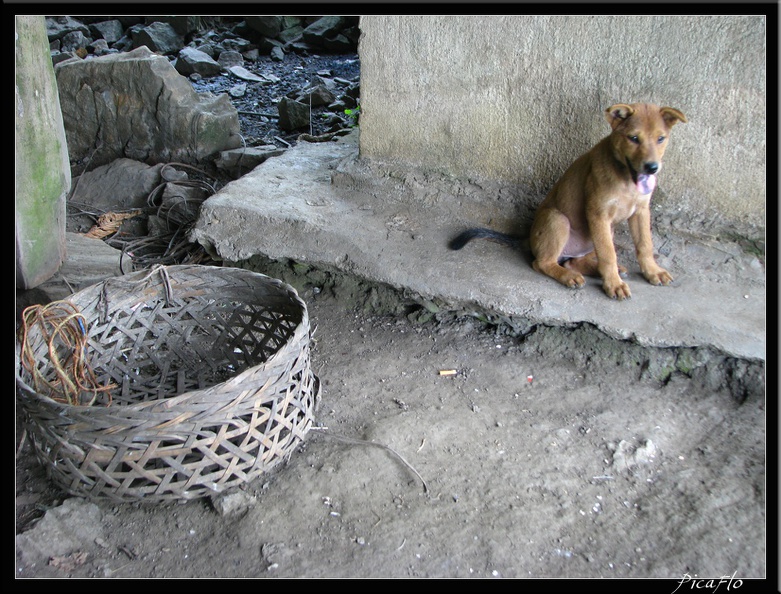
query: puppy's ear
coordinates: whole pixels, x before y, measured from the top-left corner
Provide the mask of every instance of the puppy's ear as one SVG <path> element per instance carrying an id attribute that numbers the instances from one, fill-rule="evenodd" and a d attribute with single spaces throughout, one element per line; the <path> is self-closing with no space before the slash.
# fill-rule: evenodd
<path id="1" fill-rule="evenodd" d="M 605 110 L 605 116 L 608 122 L 614 130 L 620 123 L 621 123 L 628 118 L 634 113 L 634 109 L 630 105 L 624 104 L 617 104 L 610 107 Z"/>
<path id="2" fill-rule="evenodd" d="M 668 127 L 672 127 L 674 125 L 678 122 L 687 123 L 688 121 L 685 115 L 680 111 L 676 109 L 669 107 L 663 107 L 659 110 Z"/>

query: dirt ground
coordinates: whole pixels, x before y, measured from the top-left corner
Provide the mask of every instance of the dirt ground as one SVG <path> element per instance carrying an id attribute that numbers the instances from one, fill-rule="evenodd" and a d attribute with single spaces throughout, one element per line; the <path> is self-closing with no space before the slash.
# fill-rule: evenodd
<path id="1" fill-rule="evenodd" d="M 719 363 L 691 374 L 666 353 L 654 353 L 606 338 L 591 328 L 538 328 L 521 337 L 473 317 L 441 318 L 426 310 L 382 312 L 382 296 L 374 288 L 362 295 L 339 283 L 325 290 L 316 282 L 301 286 L 315 331 L 312 363 L 323 387 L 314 430 L 284 466 L 222 499 L 163 504 L 92 503 L 65 495 L 48 482 L 17 417 L 15 502 L 16 532 L 15 577 L 24 578 L 668 578 L 677 581 L 698 577 L 733 578 L 732 588 L 767 574 L 765 392 L 757 389 L 757 368 Z M 308 71 L 328 67 L 347 79 L 357 74 L 358 66 L 349 56 L 334 64 L 309 61 Z M 266 97 L 250 95 L 241 109 L 264 110 Z M 252 129 L 245 134 L 263 140 L 272 132 Z M 277 76 L 291 77 L 280 65 Z"/>
<path id="2" fill-rule="evenodd" d="M 599 577 L 642 578 L 731 577 L 737 580 L 766 577 L 765 396 L 755 390 L 737 395 L 734 387 L 674 371 L 664 383 L 638 372 L 639 364 L 618 364 L 613 355 L 621 345 L 590 330 L 539 329 L 521 338 L 468 318 L 421 323 L 418 316 L 380 315 L 357 308 L 353 296 L 302 287 L 315 331 L 312 363 L 324 389 L 315 420 L 325 429 L 312 430 L 286 465 L 249 484 L 227 501 L 200 500 L 179 504 L 139 504 L 91 503 L 64 495 L 49 485 L 18 425 L 16 489 L 17 546 L 16 577 L 209 578 L 552 578 Z"/>

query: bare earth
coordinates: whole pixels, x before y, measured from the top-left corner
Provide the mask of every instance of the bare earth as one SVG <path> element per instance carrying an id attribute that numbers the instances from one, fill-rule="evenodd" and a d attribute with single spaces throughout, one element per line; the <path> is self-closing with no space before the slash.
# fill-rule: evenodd
<path id="1" fill-rule="evenodd" d="M 312 431 L 286 464 L 226 500 L 151 505 L 91 503 L 64 495 L 50 487 L 17 423 L 17 546 L 16 577 L 208 578 L 424 577 L 428 578 L 663 577 L 726 576 L 742 580 L 766 577 L 765 396 L 754 393 L 743 399 L 675 372 L 665 385 L 639 376 L 637 369 L 600 360 L 598 348 L 577 338 L 551 337 L 541 330 L 522 339 L 493 331 L 470 319 L 416 324 L 402 316 L 381 316 L 356 310 L 354 301 L 304 290 L 315 332 L 312 361 L 324 388 L 316 420 L 325 429 Z M 559 357 L 541 344 L 560 340 Z"/>
<path id="2" fill-rule="evenodd" d="M 767 574 L 765 392 L 736 389 L 743 380 L 722 381 L 720 374 L 691 377 L 675 371 L 663 385 L 640 365 L 617 361 L 615 353 L 627 348 L 593 331 L 539 329 L 522 338 L 488 328 L 474 318 L 422 323 L 420 316 L 368 314 L 348 288 L 313 292 L 311 285 L 302 291 L 315 330 L 312 363 L 323 387 L 316 429 L 283 467 L 227 497 L 174 504 L 93 503 L 65 495 L 48 482 L 17 417 L 16 432 L 16 551 L 14 573 L 17 578 L 580 578 L 670 578 L 656 589 L 672 593 L 680 580 L 695 577 L 733 578 L 731 592 Z M 259 65 L 283 79 L 283 90 L 253 90 L 236 104 L 239 110 L 271 110 L 271 99 L 301 85 L 299 68 L 267 61 Z M 357 55 L 330 60 L 308 60 L 308 74 L 326 67 L 347 80 L 358 76 Z M 242 122 L 244 136 L 264 142 L 280 132 L 262 128 L 254 116 Z M 220 91 L 221 77 L 196 83 L 198 90 Z M 679 591 L 691 591 L 696 582 L 686 581 Z"/>

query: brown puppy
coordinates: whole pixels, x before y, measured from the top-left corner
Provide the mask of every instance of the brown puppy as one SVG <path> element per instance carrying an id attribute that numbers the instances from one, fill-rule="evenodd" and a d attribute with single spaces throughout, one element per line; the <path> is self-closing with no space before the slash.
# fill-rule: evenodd
<path id="1" fill-rule="evenodd" d="M 631 297 L 630 287 L 618 276 L 626 270 L 618 265 L 613 240 L 613 225 L 627 220 L 636 249 L 637 258 L 643 275 L 653 285 L 666 285 L 672 281 L 671 275 L 654 261 L 650 222 L 650 201 L 672 127 L 678 122 L 687 122 L 686 116 L 677 109 L 646 104 L 616 104 L 604 111 L 613 132 L 571 165 L 540 205 L 531 229 L 530 241 L 534 269 L 555 279 L 568 287 L 579 288 L 586 284 L 582 275 L 600 275 L 603 280 L 603 289 L 609 297 L 620 300 Z M 450 242 L 451 249 L 460 249 L 473 238 L 485 238 L 516 245 L 518 240 L 504 234 L 485 229 L 469 229 Z"/>

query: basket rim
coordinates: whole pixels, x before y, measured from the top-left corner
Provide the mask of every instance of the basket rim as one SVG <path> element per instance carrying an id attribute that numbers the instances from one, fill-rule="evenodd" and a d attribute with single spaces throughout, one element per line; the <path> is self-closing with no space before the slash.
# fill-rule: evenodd
<path id="1" fill-rule="evenodd" d="M 162 407 L 168 415 L 174 406 L 217 392 L 219 388 L 229 384 L 241 383 L 261 365 L 270 366 L 278 359 L 286 355 L 292 344 L 297 344 L 310 333 L 308 309 L 295 288 L 281 280 L 264 274 L 241 268 L 203 265 L 159 265 L 151 268 L 116 277 L 112 277 L 84 288 L 66 297 L 62 301 L 69 301 L 75 296 L 100 291 L 105 284 L 117 278 L 131 281 L 136 277 L 141 278 L 160 268 L 175 273 L 195 269 L 226 275 L 249 277 L 274 285 L 284 290 L 301 309 L 301 320 L 296 326 L 293 332 L 278 349 L 261 364 L 252 366 L 215 385 L 188 391 L 165 398 L 132 403 L 112 404 L 108 406 L 95 406 L 73 405 L 66 402 L 61 402 L 38 392 L 23 379 L 21 372 L 21 345 L 17 337 L 15 347 L 15 366 L 16 384 L 24 393 L 63 411 L 77 411 L 81 414 L 94 415 L 130 413 L 139 411 L 155 413 L 155 408 Z"/>

